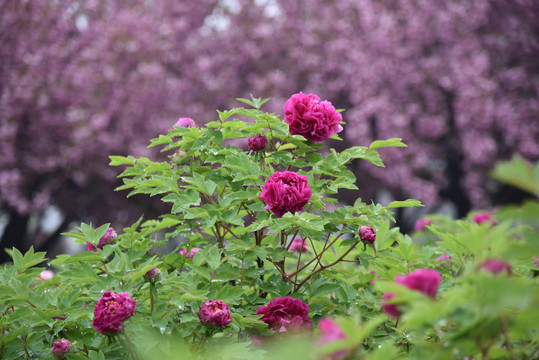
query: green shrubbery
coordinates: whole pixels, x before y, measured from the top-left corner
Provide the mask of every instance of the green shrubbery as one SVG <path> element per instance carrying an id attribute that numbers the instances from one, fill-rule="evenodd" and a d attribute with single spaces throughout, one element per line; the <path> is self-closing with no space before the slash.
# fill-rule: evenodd
<path id="1" fill-rule="evenodd" d="M 492 220 L 478 224 L 473 218 L 456 220 L 438 216 L 430 217 L 431 223 L 414 235 L 418 242 L 391 226 L 393 208 L 422 205 L 416 200 L 397 201 L 385 206 L 356 200 L 353 206 L 339 204 L 332 196 L 342 189 L 356 189 L 359 183 L 346 166 L 357 158 L 383 167 L 377 148 L 406 146 L 398 139 L 390 139 L 338 152 L 289 133 L 288 125 L 274 115 L 260 111 L 262 99 L 242 100 L 254 108 L 218 112 L 219 119 L 203 126 L 177 126 L 152 141 L 150 146 L 161 146 L 171 159 L 164 163 L 145 158 L 111 156 L 111 166 L 125 166 L 121 190 L 161 197 L 172 209 L 157 220 L 140 220 L 109 238 L 109 223 L 97 228 L 84 224 L 68 235 L 91 250 L 75 255 L 61 255 L 47 263 L 55 270 L 52 278 L 39 276 L 43 269 L 34 266 L 47 262 L 43 253 L 11 251 L 13 263 L 0 269 L 1 359 L 53 358 L 53 343 L 65 338 L 68 359 L 254 359 L 275 358 L 384 359 L 397 358 L 440 359 L 535 358 L 538 354 L 539 295 L 534 257 L 539 255 L 537 223 L 537 202 L 530 202 L 523 208 L 502 209 Z M 442 282 L 429 290 L 422 289 L 422 284 L 398 280 L 420 269 L 435 270 Z M 387 316 L 381 305 L 395 305 L 400 316 Z M 103 326 L 103 321 L 120 325 L 122 332 Z M 259 139 L 247 141 L 261 134 L 269 139 L 264 148 Z M 495 260 L 502 270 L 483 265 L 488 261 Z M 360 234 L 362 228 L 375 230 L 375 241 L 370 232 Z M 173 251 L 164 252 L 165 245 L 177 244 Z M 538 179 L 536 166 L 530 181 Z M 331 130 L 327 136 L 339 138 Z M 129 307 L 135 303 L 134 315 Z"/>

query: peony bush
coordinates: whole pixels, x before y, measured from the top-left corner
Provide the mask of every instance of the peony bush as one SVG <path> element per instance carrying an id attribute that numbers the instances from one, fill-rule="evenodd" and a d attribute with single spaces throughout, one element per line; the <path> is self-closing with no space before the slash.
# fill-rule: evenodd
<path id="1" fill-rule="evenodd" d="M 341 113 L 314 94 L 297 93 L 284 104 L 286 119 L 260 110 L 266 99 L 238 99 L 250 107 L 217 112 L 217 119 L 201 127 L 194 119 L 181 118 L 148 146 L 161 148 L 165 160 L 111 155 L 111 166 L 120 167 L 121 191 L 129 190 L 128 196 L 158 196 L 171 210 L 156 219 L 141 219 L 120 231 L 107 223 L 97 227 L 83 223 L 76 230 L 65 234 L 88 250 L 74 255 L 61 255 L 50 261 L 41 253 L 8 250 L 14 263 L 0 267 L 1 358 L 78 359 L 394 359 L 404 358 L 455 359 L 534 358 L 539 356 L 537 262 L 539 252 L 536 201 L 517 207 L 480 212 L 458 220 L 432 215 L 420 223 L 413 234 L 404 236 L 394 224 L 393 209 L 421 205 L 417 200 L 395 201 L 385 205 L 365 202 L 359 197 L 352 206 L 339 204 L 334 196 L 342 190 L 355 191 L 361 183 L 346 166 L 363 160 L 377 167 L 385 166 L 377 150 L 386 147 L 407 147 L 398 137 L 338 151 L 323 145 L 328 138 L 336 139 L 345 125 Z"/>

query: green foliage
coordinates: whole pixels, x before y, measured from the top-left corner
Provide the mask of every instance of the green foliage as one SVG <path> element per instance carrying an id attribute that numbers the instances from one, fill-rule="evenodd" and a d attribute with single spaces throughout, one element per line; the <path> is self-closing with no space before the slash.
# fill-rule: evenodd
<path id="1" fill-rule="evenodd" d="M 255 109 L 240 108 L 218 112 L 218 119 L 205 127 L 175 128 L 153 140 L 149 146 L 160 146 L 165 153 L 184 152 L 188 160 L 182 165 L 143 158 L 111 156 L 111 166 L 126 166 L 120 175 L 124 183 L 118 190 L 129 190 L 128 196 L 139 194 L 158 196 L 171 207 L 169 214 L 124 228 L 113 244 L 75 255 L 61 255 L 48 263 L 56 273 L 50 280 L 41 279 L 39 265 L 47 260 L 42 253 L 10 251 L 14 263 L 0 268 L 1 359 L 52 358 L 52 343 L 63 337 L 74 343 L 74 349 L 67 359 L 274 359 L 321 358 L 343 350 L 349 359 L 427 358 L 534 358 L 539 342 L 537 330 L 539 294 L 536 269 L 532 256 L 539 255 L 538 229 L 509 217 L 494 224 L 476 225 L 472 220 L 454 220 L 433 216 L 433 224 L 412 239 L 391 225 L 393 208 L 422 205 L 416 200 L 395 201 L 386 206 L 365 203 L 358 198 L 352 206 L 337 203 L 334 197 L 341 189 L 354 189 L 361 185 L 346 166 L 357 158 L 384 166 L 376 149 L 389 146 L 405 147 L 400 138 L 390 139 L 338 152 L 289 134 L 287 127 L 277 116 L 259 110 L 265 99 L 241 100 Z M 304 210 L 276 218 L 260 199 L 262 187 L 271 173 L 288 170 L 306 175 L 313 195 Z M 296 297 L 309 305 L 315 331 L 301 336 L 291 333 L 274 334 L 255 312 L 274 297 Z M 92 326 L 94 306 L 104 291 L 127 292 L 137 302 L 135 315 L 126 321 L 123 333 L 109 336 L 100 335 Z M 437 269 L 443 278 L 436 300 L 394 283 L 394 278 L 420 268 Z M 196 313 L 205 300 L 222 300 L 230 306 L 233 321 L 223 329 L 203 326 Z M 318 320 L 326 317 L 335 318 L 346 337 L 322 346 L 317 345 Z M 110 224 L 95 228 L 83 223 L 75 232 L 65 233 L 81 244 L 88 242 L 96 246 Z M 393 292 L 403 314 L 398 323 L 381 311 L 382 293 Z M 479 269 L 481 262 L 491 258 L 503 259 L 512 266 L 512 275 L 491 273 Z M 270 141 L 264 152 L 247 151 L 247 137 L 264 133 Z M 357 234 L 361 226 L 372 226 L 378 235 L 373 246 L 363 244 Z M 292 240 L 304 237 L 308 252 L 291 252 Z M 150 282 L 145 273 L 157 267 L 161 274 Z M 179 249 L 201 249 L 192 257 L 179 254 Z M 252 343 L 258 336 L 267 339 L 261 348 Z M 436 261 L 444 253 L 452 259 Z M 524 218 L 530 207 L 520 209 Z"/>

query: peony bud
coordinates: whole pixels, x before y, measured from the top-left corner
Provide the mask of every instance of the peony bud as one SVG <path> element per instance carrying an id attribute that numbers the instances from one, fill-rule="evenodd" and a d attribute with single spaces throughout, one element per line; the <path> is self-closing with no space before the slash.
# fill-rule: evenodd
<path id="1" fill-rule="evenodd" d="M 480 269 L 484 269 L 496 275 L 504 271 L 506 271 L 508 275 L 512 274 L 511 268 L 509 264 L 503 261 L 495 259 L 488 259 L 479 266 Z"/>
<path id="2" fill-rule="evenodd" d="M 416 232 L 423 231 L 425 230 L 427 225 L 431 225 L 433 223 L 431 219 L 425 218 L 423 219 L 418 219 L 415 224 L 414 228 Z"/>
<path id="3" fill-rule="evenodd" d="M 268 143 L 268 140 L 266 136 L 259 134 L 257 134 L 257 135 L 248 139 L 248 144 L 250 148 L 254 151 L 260 151 L 264 149 Z"/>
<path id="4" fill-rule="evenodd" d="M 68 351 L 73 348 L 73 344 L 69 341 L 65 339 L 61 339 L 53 343 L 53 348 L 52 352 L 55 358 L 59 359 L 63 359 Z"/>
<path id="5" fill-rule="evenodd" d="M 362 242 L 367 243 L 370 245 L 373 245 L 375 241 L 376 237 L 376 233 L 374 229 L 372 227 L 368 226 L 361 226 L 359 230 L 359 236 Z"/>
<path id="6" fill-rule="evenodd" d="M 476 213 L 473 217 L 473 221 L 477 224 L 480 225 L 484 223 L 490 223 L 494 225 L 496 222 L 492 217 L 491 213 L 487 212 L 478 212 L 480 213 Z"/>
<path id="7" fill-rule="evenodd" d="M 51 280 L 54 275 L 54 273 L 50 270 L 43 270 L 40 274 L 40 276 L 36 279 L 47 280 Z"/>
<path id="8" fill-rule="evenodd" d="M 292 252 L 301 252 L 310 253 L 310 252 L 307 247 L 307 243 L 306 239 L 298 237 L 296 237 L 293 241 L 289 249 Z"/>
<path id="9" fill-rule="evenodd" d="M 218 300 L 208 300 L 202 304 L 197 314 L 200 320 L 203 325 L 207 325 L 209 324 L 223 328 L 232 321 L 230 313 L 229 305 L 222 301 Z"/>
<path id="10" fill-rule="evenodd" d="M 444 254 L 436 259 L 435 260 L 435 261 L 440 262 L 446 260 L 450 260 L 454 258 L 452 256 L 448 256 L 448 255 L 444 253 Z"/>
<path id="11" fill-rule="evenodd" d="M 157 281 L 159 279 L 161 272 L 158 268 L 153 268 L 147 272 L 146 273 L 144 276 L 146 280 L 153 283 Z"/>
<path id="12" fill-rule="evenodd" d="M 176 151 L 173 155 L 169 156 L 173 164 L 178 165 L 184 165 L 187 163 L 188 159 L 187 153 L 183 151 Z"/>

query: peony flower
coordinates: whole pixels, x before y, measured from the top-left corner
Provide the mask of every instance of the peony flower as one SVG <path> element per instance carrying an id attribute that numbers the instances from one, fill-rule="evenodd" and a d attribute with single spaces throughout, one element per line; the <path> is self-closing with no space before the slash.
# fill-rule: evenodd
<path id="1" fill-rule="evenodd" d="M 179 254 L 183 255 L 190 259 L 194 257 L 196 253 L 200 251 L 200 249 L 195 247 L 195 248 L 190 249 L 189 254 L 186 249 L 183 249 L 179 250 Z"/>
<path id="2" fill-rule="evenodd" d="M 320 334 L 317 341 L 317 345 L 320 346 L 339 340 L 346 339 L 346 336 L 342 330 L 336 322 L 329 318 L 324 318 L 319 321 L 318 325 L 320 330 Z M 324 358 L 327 360 L 339 360 L 344 358 L 348 354 L 348 350 L 341 350 L 328 355 Z"/>
<path id="3" fill-rule="evenodd" d="M 268 140 L 266 136 L 259 134 L 257 134 L 257 135 L 248 139 L 248 146 L 254 151 L 260 151 L 264 149 L 268 143 Z"/>
<path id="4" fill-rule="evenodd" d="M 534 258 L 533 265 L 534 263 L 537 267 L 538 269 L 539 267 L 539 258 Z"/>
<path id="5" fill-rule="evenodd" d="M 435 261 L 440 262 L 446 260 L 450 260 L 454 258 L 452 256 L 448 256 L 448 255 L 444 253 L 444 254 L 436 259 L 435 260 Z"/>
<path id="6" fill-rule="evenodd" d="M 373 245 L 375 241 L 376 237 L 376 233 L 374 229 L 372 227 L 368 226 L 361 226 L 359 230 L 359 236 L 362 242 L 367 243 L 370 245 Z"/>
<path id="7" fill-rule="evenodd" d="M 94 311 L 93 327 L 102 334 L 111 334 L 121 332 L 124 321 L 135 313 L 136 301 L 129 297 L 128 293 L 126 292 L 119 294 L 106 290 L 96 304 Z"/>
<path id="8" fill-rule="evenodd" d="M 60 359 L 66 358 L 65 357 L 66 353 L 71 349 L 69 348 L 73 348 L 73 344 L 69 341 L 65 339 L 61 339 L 53 343 L 53 348 L 52 352 L 55 358 Z"/>
<path id="9" fill-rule="evenodd" d="M 312 321 L 308 314 L 309 312 L 309 306 L 302 301 L 288 296 L 280 298 L 275 298 L 269 302 L 267 306 L 261 306 L 256 312 L 257 315 L 263 315 L 259 320 L 266 322 L 268 324 L 268 328 L 277 331 L 275 332 L 297 331 L 312 328 Z"/>
<path id="10" fill-rule="evenodd" d="M 177 127 L 191 127 L 195 126 L 195 121 L 191 118 L 179 118 L 175 124 L 174 126 Z"/>
<path id="11" fill-rule="evenodd" d="M 398 275 L 395 281 L 397 283 L 403 285 L 412 290 L 416 290 L 427 296 L 434 298 L 442 279 L 438 271 L 429 269 L 419 269 L 405 276 Z M 401 313 L 398 308 L 398 304 L 389 304 L 383 301 L 382 307 L 390 316 L 399 317 Z M 392 293 L 387 293 L 383 295 L 383 300 L 388 300 L 396 295 Z"/>
<path id="12" fill-rule="evenodd" d="M 296 237 L 292 242 L 291 246 L 290 246 L 289 250 L 293 252 L 301 252 L 310 253 L 310 252 L 307 248 L 307 243 L 306 239 L 298 237 Z"/>
<path id="13" fill-rule="evenodd" d="M 426 218 L 421 218 L 423 219 L 418 219 L 415 224 L 414 228 L 416 232 L 423 231 L 425 230 L 427 225 L 430 225 L 434 222 L 430 219 Z"/>
<path id="14" fill-rule="evenodd" d="M 509 264 L 503 261 L 495 259 L 488 259 L 480 265 L 479 266 L 480 269 L 484 269 L 496 275 L 504 271 L 506 271 L 508 275 L 512 274 L 511 268 Z"/>
<path id="15" fill-rule="evenodd" d="M 392 293 L 386 293 L 382 296 L 383 301 L 381 306 L 388 315 L 395 318 L 399 318 L 402 313 L 401 312 L 398 308 L 398 304 L 391 304 L 386 302 L 386 300 L 388 300 L 396 296 Z"/>
<path id="16" fill-rule="evenodd" d="M 284 120 L 289 126 L 289 132 L 293 135 L 300 135 L 313 142 L 317 143 L 322 141 L 343 130 L 340 124 L 342 117 L 329 101 L 321 101 L 317 95 L 312 94 L 306 95 L 301 92 L 291 96 L 284 106 L 285 116 Z"/>
<path id="17" fill-rule="evenodd" d="M 103 249 L 104 245 L 113 243 L 116 238 L 117 238 L 117 234 L 113 228 L 109 227 L 106 231 L 104 235 L 101 237 L 97 246 L 98 249 Z M 88 242 L 86 242 L 87 248 L 88 251 L 92 251 L 96 250 L 96 248 L 92 243 Z"/>
<path id="18" fill-rule="evenodd" d="M 229 305 L 222 301 L 218 300 L 208 300 L 203 303 L 199 310 L 197 314 L 202 324 L 206 325 L 209 324 L 223 328 L 233 320 L 230 313 Z"/>
<path id="19" fill-rule="evenodd" d="M 472 219 L 476 224 L 480 225 L 484 223 L 488 222 L 492 224 L 495 224 L 496 222 L 492 217 L 491 213 L 487 212 L 479 212 L 474 215 Z"/>
<path id="20" fill-rule="evenodd" d="M 310 200 L 312 192 L 308 184 L 307 177 L 290 171 L 276 172 L 270 176 L 262 187 L 263 190 L 259 198 L 267 204 L 264 208 L 272 211 L 274 215 L 279 218 L 288 212 L 295 213 L 301 210 Z"/>

